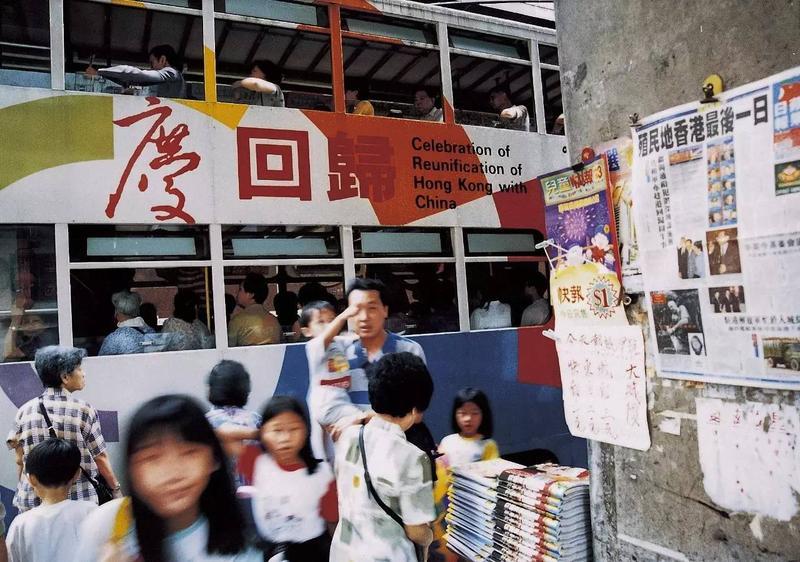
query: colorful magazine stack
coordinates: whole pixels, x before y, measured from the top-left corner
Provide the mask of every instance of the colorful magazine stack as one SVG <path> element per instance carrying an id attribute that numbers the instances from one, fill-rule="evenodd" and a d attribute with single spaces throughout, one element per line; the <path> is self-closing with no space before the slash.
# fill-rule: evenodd
<path id="1" fill-rule="evenodd" d="M 452 485 L 449 494 L 446 541 L 452 551 L 471 561 L 512 562 L 554 562 L 559 561 L 582 562 L 592 560 L 591 525 L 589 511 L 589 474 L 587 470 L 550 464 L 541 464 L 526 468 L 521 465 L 500 459 L 468 464 L 453 468 Z"/>

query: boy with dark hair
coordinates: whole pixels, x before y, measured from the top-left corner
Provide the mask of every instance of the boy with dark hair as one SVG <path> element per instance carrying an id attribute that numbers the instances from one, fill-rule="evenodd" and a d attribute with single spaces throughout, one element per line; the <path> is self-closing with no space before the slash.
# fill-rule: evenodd
<path id="1" fill-rule="evenodd" d="M 18 515 L 11 524 L 7 539 L 9 560 L 13 562 L 49 562 L 53 560 L 71 560 L 76 553 L 79 539 L 78 534 L 80 525 L 87 515 L 97 507 L 93 502 L 68 500 L 69 492 L 80 471 L 81 453 L 75 444 L 64 439 L 50 438 L 33 447 L 26 458 L 25 469 L 28 479 L 36 494 L 42 501 L 41 505 Z"/>
<path id="2" fill-rule="evenodd" d="M 406 440 L 404 433 L 420 420 L 432 397 L 433 383 L 423 359 L 408 352 L 386 354 L 371 367 L 368 387 L 369 399 L 375 414 L 365 426 L 354 426 L 346 429 L 337 444 L 336 465 L 340 520 L 332 543 L 330 562 L 354 560 L 391 560 L 395 562 L 417 562 L 416 545 L 424 549 L 423 560 L 427 559 L 427 548 L 432 540 L 431 522 L 436 518 L 433 500 L 431 463 L 426 454 Z M 382 508 L 377 499 L 387 506 Z"/>

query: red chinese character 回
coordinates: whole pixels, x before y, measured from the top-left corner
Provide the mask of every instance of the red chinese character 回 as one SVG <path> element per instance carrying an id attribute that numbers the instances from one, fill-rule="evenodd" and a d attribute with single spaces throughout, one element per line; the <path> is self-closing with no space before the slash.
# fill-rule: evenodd
<path id="1" fill-rule="evenodd" d="M 176 197 L 175 205 L 157 205 L 150 208 L 156 214 L 156 220 L 163 221 L 178 218 L 189 224 L 195 224 L 195 219 L 184 210 L 186 199 L 185 194 L 174 185 L 176 178 L 197 168 L 202 158 L 195 152 L 181 153 L 183 140 L 190 135 L 188 125 L 181 123 L 168 132 L 164 124 L 172 113 L 172 108 L 160 105 L 160 100 L 155 97 L 147 97 L 148 109 L 140 113 L 113 121 L 116 126 L 129 127 L 150 117 L 156 117 L 150 128 L 134 150 L 123 172 L 115 192 L 110 194 L 106 212 L 107 217 L 111 218 L 115 216 L 116 209 L 132 171 L 148 144 L 153 144 L 158 155 L 149 162 L 150 169 L 157 170 L 178 162 L 182 163 L 179 168 L 163 177 L 165 193 Z M 137 186 L 141 193 L 149 188 L 149 178 L 144 172 L 140 177 Z"/>

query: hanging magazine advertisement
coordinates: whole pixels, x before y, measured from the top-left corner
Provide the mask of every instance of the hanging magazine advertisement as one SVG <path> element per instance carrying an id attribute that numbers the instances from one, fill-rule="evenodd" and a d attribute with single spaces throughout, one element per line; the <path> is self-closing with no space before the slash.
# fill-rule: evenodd
<path id="1" fill-rule="evenodd" d="M 557 267 L 569 255 L 581 254 L 587 261 L 598 263 L 619 274 L 619 259 L 616 232 L 611 205 L 608 164 L 605 157 L 601 155 L 586 163 L 578 170 L 568 168 L 540 177 L 545 203 L 545 220 L 548 235 L 558 252 L 554 260 Z"/>
<path id="2" fill-rule="evenodd" d="M 777 388 L 800 388 L 800 297 L 796 291 L 800 269 L 800 67 L 720 94 L 717 102 L 687 104 L 650 116 L 632 131 L 634 141 L 633 189 L 637 234 L 658 370 L 663 377 Z"/>
<path id="3" fill-rule="evenodd" d="M 612 190 L 612 200 L 615 218 L 615 222 L 620 258 L 619 265 L 627 291 L 632 289 L 628 285 L 636 282 L 632 276 L 637 276 L 641 273 L 638 263 L 639 249 L 633 212 L 632 174 L 633 152 L 633 142 L 628 136 L 599 144 L 594 147 L 596 153 L 604 155 L 608 164 L 609 180 Z"/>

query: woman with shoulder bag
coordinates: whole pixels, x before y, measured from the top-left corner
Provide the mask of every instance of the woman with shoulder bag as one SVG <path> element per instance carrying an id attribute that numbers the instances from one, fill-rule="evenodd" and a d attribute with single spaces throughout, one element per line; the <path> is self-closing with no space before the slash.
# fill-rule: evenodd
<path id="1" fill-rule="evenodd" d="M 14 427 L 7 440 L 8 446 L 16 452 L 19 475 L 19 480 L 13 504 L 22 512 L 41 504 L 22 469 L 27 455 L 34 446 L 52 436 L 56 436 L 75 443 L 81 452 L 81 473 L 70 491 L 70 499 L 97 502 L 110 499 L 107 495 L 110 490 L 112 497 L 121 497 L 119 483 L 111 467 L 96 410 L 86 402 L 75 397 L 74 393 L 85 388 L 85 375 L 82 368 L 82 361 L 86 354 L 85 350 L 66 346 L 48 346 L 37 350 L 35 357 L 35 368 L 45 388 L 41 395 L 28 401 L 19 409 L 15 418 Z"/>

